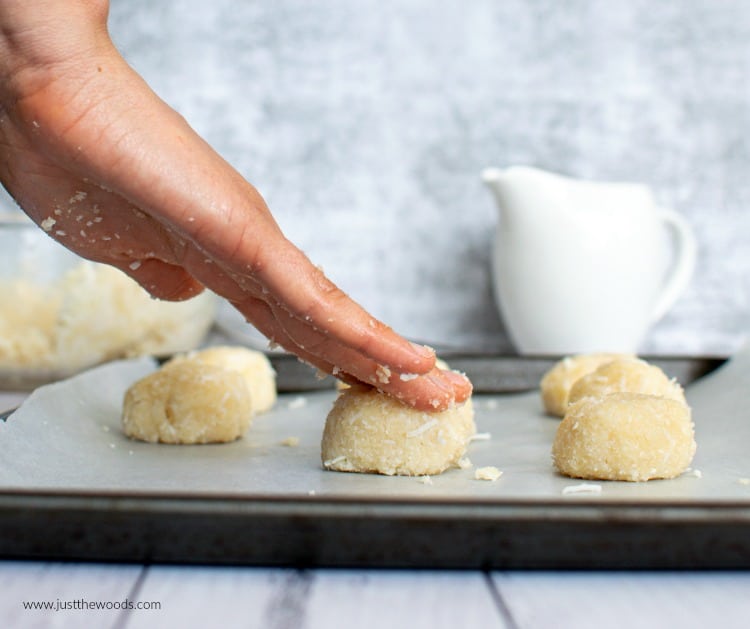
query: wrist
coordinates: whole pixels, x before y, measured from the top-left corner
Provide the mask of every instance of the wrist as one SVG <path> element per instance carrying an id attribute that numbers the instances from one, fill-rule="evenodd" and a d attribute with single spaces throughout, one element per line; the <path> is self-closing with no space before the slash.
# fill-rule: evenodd
<path id="1" fill-rule="evenodd" d="M 17 79 L 22 72 L 29 70 L 33 73 L 56 72 L 58 68 L 94 54 L 110 41 L 107 31 L 108 0 L 36 0 L 32 2 L 25 0 L 0 0 L 0 79 L 4 96 L 18 88 Z"/>

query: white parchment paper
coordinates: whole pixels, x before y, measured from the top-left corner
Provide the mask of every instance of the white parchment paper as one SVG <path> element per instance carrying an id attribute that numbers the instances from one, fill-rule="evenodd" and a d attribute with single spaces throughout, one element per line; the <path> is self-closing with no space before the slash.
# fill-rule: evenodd
<path id="1" fill-rule="evenodd" d="M 119 424 L 123 393 L 133 382 L 156 368 L 149 359 L 115 362 L 64 381 L 37 389 L 7 422 L 0 422 L 0 489 L 57 490 L 105 490 L 181 494 L 209 493 L 263 497 L 302 495 L 418 499 L 493 500 L 523 499 L 531 501 L 562 500 L 608 501 L 617 500 L 722 502 L 750 500 L 750 401 L 750 352 L 744 351 L 723 368 L 687 389 L 694 415 L 698 451 L 691 471 L 676 479 L 643 483 L 598 482 L 602 491 L 595 493 L 570 490 L 583 482 L 559 476 L 551 466 L 550 449 L 559 420 L 543 415 L 537 393 L 475 396 L 478 430 L 491 434 L 489 439 L 472 442 L 467 453 L 474 468 L 450 470 L 426 483 L 423 479 L 328 472 L 320 464 L 320 440 L 326 416 L 335 396 L 335 391 L 281 396 L 272 412 L 258 416 L 244 438 L 230 444 L 187 446 L 140 443 L 124 437 Z M 496 481 L 474 480 L 474 470 L 483 466 L 497 466 L 504 474 Z M 289 436 L 300 439 L 297 447 L 282 445 Z"/>

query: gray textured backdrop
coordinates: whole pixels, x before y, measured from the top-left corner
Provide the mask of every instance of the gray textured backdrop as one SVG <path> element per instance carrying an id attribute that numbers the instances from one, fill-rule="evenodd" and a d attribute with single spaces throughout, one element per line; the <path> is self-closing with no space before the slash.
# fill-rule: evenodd
<path id="1" fill-rule="evenodd" d="M 405 334 L 434 342 L 509 349 L 492 297 L 489 258 L 496 216 L 493 201 L 477 177 L 482 167 L 526 163 L 580 177 L 647 181 L 661 202 L 684 212 L 699 234 L 700 262 L 692 287 L 650 334 L 642 350 L 669 353 L 724 353 L 737 348 L 750 324 L 750 251 L 750 3 L 743 0 L 586 1 L 538 0 L 407 1 L 351 0 L 243 2 L 239 0 L 112 0 L 110 27 L 118 47 L 149 83 L 262 192 L 286 233 L 363 305 Z"/>

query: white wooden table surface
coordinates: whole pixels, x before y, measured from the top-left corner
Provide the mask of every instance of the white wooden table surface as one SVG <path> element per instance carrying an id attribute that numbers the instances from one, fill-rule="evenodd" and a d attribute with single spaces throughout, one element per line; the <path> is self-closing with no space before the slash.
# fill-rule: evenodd
<path id="1" fill-rule="evenodd" d="M 152 566 L 3 561 L 0 565 L 0 627 L 105 627 L 134 629 L 144 627 L 243 627 L 273 629 L 330 627 L 462 629 L 471 627 L 572 628 L 737 628 L 750 626 L 750 573 L 618 573 L 586 572 L 564 573 L 534 572 L 315 570 L 272 569 L 241 567 Z M 46 603 L 69 609 L 53 610 L 28 609 L 30 603 Z M 155 609 L 115 609 L 130 602 Z M 111 609 L 95 610 L 94 604 L 108 605 Z"/>
<path id="2" fill-rule="evenodd" d="M 367 570 L 305 570 L 238 567 L 97 564 L 0 560 L 0 628 L 55 627 L 134 629 L 144 627 L 240 627 L 272 629 L 351 627 L 362 629 L 386 627 L 449 629 L 478 627 L 539 628 L 657 628 L 750 627 L 750 572 L 514 572 Z M 23 398 L 21 394 L 0 393 L 0 411 L 17 405 Z M 39 609 L 48 604 L 54 609 Z"/>

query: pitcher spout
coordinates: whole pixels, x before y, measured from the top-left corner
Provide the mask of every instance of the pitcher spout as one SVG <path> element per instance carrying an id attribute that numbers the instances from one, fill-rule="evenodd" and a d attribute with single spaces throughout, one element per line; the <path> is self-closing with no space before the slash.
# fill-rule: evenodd
<path id="1" fill-rule="evenodd" d="M 503 172 L 500 168 L 489 167 L 481 171 L 481 178 L 484 183 L 492 188 L 499 182 L 502 176 Z"/>
<path id="2" fill-rule="evenodd" d="M 506 204 L 504 197 L 505 170 L 498 168 L 490 167 L 481 170 L 481 179 L 491 192 L 495 200 L 498 211 L 503 214 Z"/>
<path id="3" fill-rule="evenodd" d="M 575 181 L 569 178 L 533 167 L 520 165 L 513 165 L 503 169 L 491 167 L 481 171 L 481 178 L 493 194 L 499 211 L 504 221 L 515 221 L 522 216 L 525 222 L 534 221 L 541 224 L 547 217 L 560 211 L 561 204 L 560 199 L 570 199 L 574 194 L 587 205 L 587 198 L 592 196 L 591 184 Z M 575 213 L 576 207 L 568 207 L 564 209 L 568 213 Z"/>

